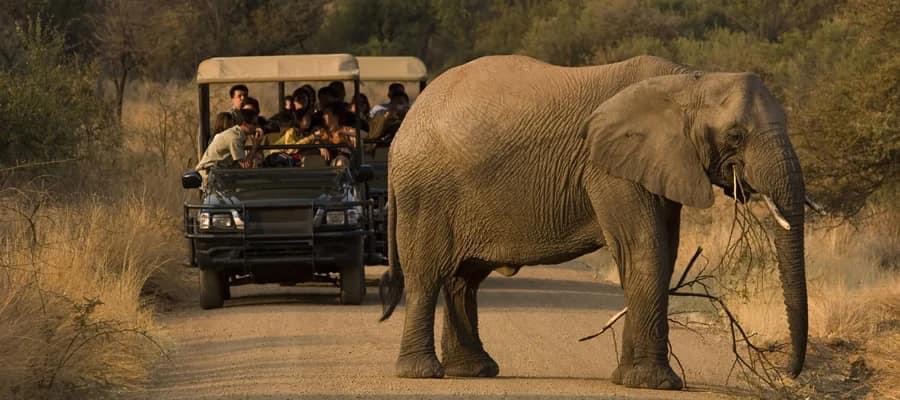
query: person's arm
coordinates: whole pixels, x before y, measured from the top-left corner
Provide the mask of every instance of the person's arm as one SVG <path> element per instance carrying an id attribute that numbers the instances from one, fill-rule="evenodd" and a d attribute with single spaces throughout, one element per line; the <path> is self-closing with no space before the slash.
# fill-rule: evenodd
<path id="1" fill-rule="evenodd" d="M 253 165 L 253 161 L 256 156 L 258 151 L 258 147 L 264 136 L 263 130 L 261 128 L 257 128 L 257 129 L 251 137 L 252 146 L 249 154 L 238 162 L 242 168 L 251 168 Z"/>

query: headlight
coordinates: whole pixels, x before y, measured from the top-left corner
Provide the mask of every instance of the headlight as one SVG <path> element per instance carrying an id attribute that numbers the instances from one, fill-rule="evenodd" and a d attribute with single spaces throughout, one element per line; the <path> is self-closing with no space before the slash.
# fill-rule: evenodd
<path id="1" fill-rule="evenodd" d="M 211 226 L 217 229 L 233 229 L 234 225 L 231 215 L 227 214 L 213 214 L 211 217 Z"/>
<path id="2" fill-rule="evenodd" d="M 201 230 L 217 229 L 220 230 L 244 230 L 244 223 L 239 213 L 235 210 L 226 210 L 222 212 L 210 212 L 206 211 L 202 212 L 198 215 L 198 225 Z"/>
<path id="3" fill-rule="evenodd" d="M 326 214 L 326 224 L 331 225 L 341 225 L 345 223 L 346 219 L 344 211 L 327 211 Z"/>
<path id="4" fill-rule="evenodd" d="M 352 208 L 347 210 L 346 212 L 347 220 L 347 224 L 354 225 L 358 223 L 361 212 L 360 211 L 357 206 L 357 208 Z"/>
<path id="5" fill-rule="evenodd" d="M 208 230 L 210 227 L 210 217 L 209 213 L 205 212 L 201 212 L 198 216 L 198 224 L 200 229 L 203 230 Z"/>

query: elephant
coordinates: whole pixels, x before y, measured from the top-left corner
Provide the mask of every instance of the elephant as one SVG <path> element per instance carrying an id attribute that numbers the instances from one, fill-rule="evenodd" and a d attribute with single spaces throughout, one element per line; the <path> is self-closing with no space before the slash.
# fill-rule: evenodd
<path id="1" fill-rule="evenodd" d="M 778 225 L 772 225 L 791 339 L 790 375 L 799 375 L 805 360 L 808 324 L 804 250 L 805 188 L 800 163 L 788 136 L 785 112 L 758 76 L 750 73 L 715 73 L 698 71 L 655 56 L 639 56 L 612 64 L 582 67 L 558 67 L 526 56 L 486 56 L 450 69 L 431 82 L 410 110 L 389 150 L 388 193 L 389 268 L 381 277 L 382 321 L 390 317 L 405 291 L 405 322 L 395 374 L 411 378 L 492 377 L 499 374 L 499 366 L 485 350 L 478 331 L 477 294 L 480 283 L 494 270 L 512 276 L 521 266 L 560 263 L 606 246 L 616 262 L 628 312 L 625 317 L 621 359 L 610 380 L 630 388 L 680 389 L 684 384 L 668 363 L 668 290 L 677 255 L 681 207 L 709 208 L 714 202 L 713 184 L 743 200 L 754 194 L 765 199 Z M 436 304 L 442 291 L 445 303 L 441 361 L 435 353 L 434 324 Z"/>

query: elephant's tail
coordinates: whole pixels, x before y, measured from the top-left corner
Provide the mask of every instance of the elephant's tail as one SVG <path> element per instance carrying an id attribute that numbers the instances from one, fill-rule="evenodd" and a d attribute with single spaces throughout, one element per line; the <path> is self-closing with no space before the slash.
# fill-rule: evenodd
<path id="1" fill-rule="evenodd" d="M 389 179 L 388 184 L 387 206 L 386 208 L 388 219 L 388 258 L 389 268 L 381 277 L 379 288 L 379 294 L 383 309 L 383 313 L 379 321 L 382 322 L 389 319 L 401 299 L 404 286 L 404 278 L 398 255 L 397 246 L 396 227 L 397 211 L 395 195 Z"/>

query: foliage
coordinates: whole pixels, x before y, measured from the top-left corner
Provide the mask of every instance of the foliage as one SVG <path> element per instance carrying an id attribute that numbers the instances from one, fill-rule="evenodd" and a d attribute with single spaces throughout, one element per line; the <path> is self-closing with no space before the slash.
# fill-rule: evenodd
<path id="1" fill-rule="evenodd" d="M 16 27 L 14 38 L 21 48 L 21 58 L 0 73 L 0 123 L 4 128 L 0 134 L 0 165 L 10 165 L 26 162 L 68 159 L 83 156 L 88 150 L 88 146 L 101 140 L 108 145 L 115 145 L 115 137 L 107 135 L 105 128 L 108 124 L 107 103 L 102 99 L 95 96 L 98 71 L 94 64 L 64 53 L 64 38 L 39 18 L 24 23 Z"/>
<path id="2" fill-rule="evenodd" d="M 787 109 L 794 141 L 799 150 L 811 192 L 833 210 L 847 214 L 858 212 L 877 191 L 896 186 L 898 129 L 897 112 L 898 43 L 897 4 L 889 0 L 735 0 L 553 0 L 419 0 L 411 1 L 387 0 L 243 1 L 187 2 L 164 0 L 149 8 L 126 0 L 55 2 L 43 1 L 1 0 L 12 12 L 0 17 L 0 31 L 40 18 L 44 30 L 61 32 L 56 51 L 69 58 L 74 53 L 87 60 L 99 59 L 104 75 L 117 83 L 116 99 L 120 104 L 128 79 L 143 78 L 159 82 L 190 78 L 198 62 L 207 57 L 287 53 L 344 52 L 365 55 L 418 55 L 434 74 L 482 55 L 519 53 L 530 55 L 556 64 L 577 65 L 616 62 L 638 54 L 654 54 L 709 71 L 751 71 L 759 74 Z M 7 75 L 25 58 L 25 43 L 17 39 L 0 45 L 0 65 Z"/>

